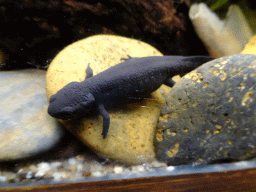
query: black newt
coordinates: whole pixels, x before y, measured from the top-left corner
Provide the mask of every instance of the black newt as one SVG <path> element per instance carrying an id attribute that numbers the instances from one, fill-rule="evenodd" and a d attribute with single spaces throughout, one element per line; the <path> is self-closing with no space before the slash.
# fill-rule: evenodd
<path id="1" fill-rule="evenodd" d="M 92 70 L 88 64 L 86 72 L 86 79 L 81 82 L 71 82 L 65 86 L 55 94 L 51 96 L 48 111 L 49 114 L 55 118 L 67 120 L 75 117 L 83 115 L 91 110 L 96 108 L 103 118 L 103 133 L 102 131 L 103 138 L 106 138 L 108 133 L 110 122 L 110 117 L 104 106 L 105 103 L 110 100 L 115 101 L 115 99 L 123 99 L 133 97 L 139 97 L 150 93 L 158 89 L 163 83 L 171 87 L 176 83 L 171 78 L 176 75 L 180 74 L 182 76 L 203 64 L 213 59 L 212 57 L 204 56 L 193 56 L 189 57 L 179 56 L 150 56 L 152 57 L 130 58 L 125 61 L 110 68 L 94 76 L 92 74 Z"/>

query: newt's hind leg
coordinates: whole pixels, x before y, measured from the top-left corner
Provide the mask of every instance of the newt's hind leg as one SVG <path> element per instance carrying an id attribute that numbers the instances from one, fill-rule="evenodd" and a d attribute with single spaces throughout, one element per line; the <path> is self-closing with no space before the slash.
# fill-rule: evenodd
<path id="1" fill-rule="evenodd" d="M 171 79 L 173 78 L 169 78 L 163 83 L 166 85 L 170 87 L 173 87 L 176 82 L 173 80 Z"/>
<path id="2" fill-rule="evenodd" d="M 89 78 L 93 76 L 93 71 L 90 66 L 90 63 L 89 63 L 86 69 L 86 78 L 85 79 Z"/>

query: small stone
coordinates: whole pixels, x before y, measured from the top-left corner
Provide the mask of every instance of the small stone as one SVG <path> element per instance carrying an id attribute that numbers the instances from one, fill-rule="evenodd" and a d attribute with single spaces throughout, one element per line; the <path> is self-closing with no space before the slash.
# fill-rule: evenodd
<path id="1" fill-rule="evenodd" d="M 63 178 L 63 174 L 59 172 L 55 172 L 54 174 L 53 172 L 53 180 L 58 181 L 62 180 Z"/>
<path id="2" fill-rule="evenodd" d="M 82 165 L 81 163 L 77 165 L 77 171 L 83 171 L 84 169 L 83 163 Z"/>
<path id="3" fill-rule="evenodd" d="M 123 171 L 123 167 L 119 166 L 115 166 L 113 170 L 115 174 L 116 173 L 119 174 L 117 173 L 122 173 Z"/>
<path id="4" fill-rule="evenodd" d="M 97 172 L 92 172 L 91 176 L 98 177 L 100 177 L 104 175 L 99 171 L 95 171 Z"/>
<path id="5" fill-rule="evenodd" d="M 256 112 L 256 55 L 238 54 L 217 59 L 207 63 L 184 76 L 181 80 L 177 82 L 168 95 L 166 104 L 163 106 L 157 127 L 155 139 L 155 147 L 158 159 L 165 162 L 169 165 L 196 164 L 203 164 L 217 162 L 224 160 L 242 160 L 251 158 L 256 156 L 256 120 L 255 116 Z"/>
<path id="6" fill-rule="evenodd" d="M 62 162 L 52 162 L 51 164 L 51 168 L 55 169 L 56 167 L 57 169 L 62 166 Z"/>
<path id="7" fill-rule="evenodd" d="M 79 120 L 61 121 L 67 129 L 75 135 L 88 146 L 101 156 L 117 162 L 128 164 L 137 164 L 149 162 L 155 159 L 155 155 L 153 143 L 155 128 L 162 104 L 165 102 L 161 92 L 171 89 L 163 85 L 159 90 L 153 93 L 147 98 L 135 103 L 130 103 L 112 111 L 108 111 L 111 119 L 109 132 L 107 138 L 103 139 L 101 134 L 102 130 L 102 117 L 99 115 L 92 116 Z M 89 63 L 95 75 L 118 63 L 123 62 L 120 58 L 128 58 L 128 55 L 132 57 L 161 56 L 162 54 L 154 48 L 143 42 L 133 39 L 123 37 L 108 35 L 96 35 L 76 42 L 70 45 L 63 50 L 54 58 L 49 67 L 46 80 L 47 97 L 49 98 L 67 84 L 73 81 L 83 81 L 86 75 L 85 71 Z"/>
<path id="8" fill-rule="evenodd" d="M 151 167 L 156 168 L 163 167 L 167 167 L 167 165 L 165 163 L 157 161 L 156 159 L 155 161 L 154 161 L 151 163 L 150 164 Z"/>
<path id="9" fill-rule="evenodd" d="M 5 177 L 7 181 L 8 182 L 10 183 L 13 182 L 11 183 L 20 182 L 20 179 L 18 178 L 16 173 L 11 172 L 7 172 L 7 174 L 5 174 Z"/>
<path id="10" fill-rule="evenodd" d="M 0 176 L 0 182 L 6 182 L 7 180 L 6 176 Z"/>
<path id="11" fill-rule="evenodd" d="M 53 180 L 58 181 L 68 179 L 66 178 L 72 179 L 70 177 L 70 173 L 69 173 L 62 171 L 64 172 L 54 172 L 52 176 L 53 178 Z"/>
<path id="12" fill-rule="evenodd" d="M 145 171 L 145 167 L 142 165 L 138 165 L 136 166 L 132 166 L 131 169 L 132 172 L 144 172 Z"/>
<path id="13" fill-rule="evenodd" d="M 0 160 L 14 160 L 28 157 L 47 151 L 59 142 L 63 134 L 63 130 L 56 120 L 47 114 L 47 110 L 48 104 L 45 91 L 45 71 L 41 70 L 33 70 L 25 70 L 5 72 L 0 72 L 1 89 L 0 94 L 1 101 L 0 102 L 1 107 L 0 112 Z"/>
<path id="14" fill-rule="evenodd" d="M 17 172 L 17 176 L 21 179 L 19 180 L 31 179 L 33 176 L 33 172 L 27 169 L 21 169 Z"/>
<path id="15" fill-rule="evenodd" d="M 46 172 L 50 170 L 51 168 L 49 164 L 50 163 L 41 162 L 43 163 L 39 163 L 37 166 L 37 173 L 35 175 L 36 178 L 42 178 L 46 173 Z"/>
<path id="16" fill-rule="evenodd" d="M 175 170 L 175 166 L 169 166 L 165 168 L 167 169 L 165 170 L 170 171 L 174 171 Z"/>
<path id="17" fill-rule="evenodd" d="M 68 161 L 69 164 L 72 165 L 76 165 L 77 164 L 77 160 L 74 158 L 70 158 Z"/>

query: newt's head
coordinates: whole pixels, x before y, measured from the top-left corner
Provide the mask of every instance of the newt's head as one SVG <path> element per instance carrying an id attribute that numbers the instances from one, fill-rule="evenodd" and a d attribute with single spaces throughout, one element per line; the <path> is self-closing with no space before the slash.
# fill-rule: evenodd
<path id="1" fill-rule="evenodd" d="M 93 95 L 88 91 L 85 90 L 87 89 L 82 89 L 80 83 L 78 82 L 71 82 L 64 87 L 55 94 L 51 96 L 49 105 L 48 109 L 48 113 L 53 117 L 66 120 L 82 114 L 88 112 L 92 107 L 95 100 Z"/>

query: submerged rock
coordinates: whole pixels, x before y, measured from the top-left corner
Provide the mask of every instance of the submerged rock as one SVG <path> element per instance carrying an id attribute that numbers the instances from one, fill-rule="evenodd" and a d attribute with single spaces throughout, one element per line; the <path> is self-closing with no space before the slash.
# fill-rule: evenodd
<path id="1" fill-rule="evenodd" d="M 1 83 L 0 90 L 1 106 L 0 111 L 0 160 L 14 160 L 32 156 L 48 150 L 58 143 L 64 133 L 59 124 L 57 124 L 55 119 L 51 117 L 47 114 L 47 110 L 48 104 L 45 91 L 45 71 L 39 70 L 20 70 L 22 71 L 0 72 L 0 79 Z"/>
<path id="2" fill-rule="evenodd" d="M 252 158 L 256 155 L 256 72 L 256 55 L 252 55 L 236 54 L 238 55 L 229 56 L 214 60 L 205 64 L 197 69 L 186 75 L 179 81 L 175 85 L 167 97 L 167 101 L 162 110 L 157 127 L 157 132 L 155 138 L 155 148 L 158 158 L 170 165 L 193 164 L 202 164 L 214 162 L 222 160 L 240 160 Z"/>

